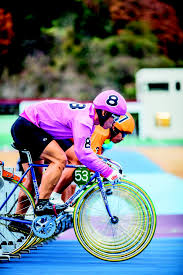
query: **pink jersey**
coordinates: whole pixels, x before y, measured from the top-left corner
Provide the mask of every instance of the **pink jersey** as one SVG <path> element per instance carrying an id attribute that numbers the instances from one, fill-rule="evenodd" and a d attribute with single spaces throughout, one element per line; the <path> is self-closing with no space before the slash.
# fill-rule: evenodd
<path id="1" fill-rule="evenodd" d="M 56 100 L 46 100 L 26 107 L 24 111 L 20 115 L 48 133 L 55 139 L 61 139 L 74 138 L 74 149 L 79 161 L 93 171 L 97 171 L 105 177 L 107 177 L 111 174 L 113 170 L 96 156 L 96 155 L 91 148 L 90 143 L 90 138 L 95 128 L 94 123 L 95 109 L 93 103 L 86 104 Z"/>

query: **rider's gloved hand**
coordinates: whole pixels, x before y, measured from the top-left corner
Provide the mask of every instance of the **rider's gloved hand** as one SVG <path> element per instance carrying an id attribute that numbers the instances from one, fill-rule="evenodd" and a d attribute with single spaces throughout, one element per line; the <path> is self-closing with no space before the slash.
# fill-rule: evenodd
<path id="1" fill-rule="evenodd" d="M 119 182 L 123 177 L 123 175 L 118 172 L 119 171 L 114 170 L 113 171 L 107 178 L 107 180 L 108 180 L 113 183 Z"/>

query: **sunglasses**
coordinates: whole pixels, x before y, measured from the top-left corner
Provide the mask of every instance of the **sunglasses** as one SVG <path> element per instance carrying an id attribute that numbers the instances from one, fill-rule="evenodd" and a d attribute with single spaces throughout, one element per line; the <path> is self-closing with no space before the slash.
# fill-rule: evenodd
<path id="1" fill-rule="evenodd" d="M 122 138 L 123 138 L 127 135 L 129 134 L 123 131 L 121 131 L 115 127 L 114 127 L 113 131 L 114 135 L 115 136 L 119 134 L 120 132 L 122 134 Z"/>

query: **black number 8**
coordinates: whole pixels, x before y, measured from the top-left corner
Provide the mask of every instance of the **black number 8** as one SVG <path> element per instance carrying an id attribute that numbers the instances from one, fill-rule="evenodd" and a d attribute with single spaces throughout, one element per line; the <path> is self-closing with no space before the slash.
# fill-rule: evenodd
<path id="1" fill-rule="evenodd" d="M 112 106 L 116 106 L 118 103 L 118 97 L 115 95 L 110 95 L 107 101 L 105 102 L 109 105 Z"/>
<path id="2" fill-rule="evenodd" d="M 86 138 L 85 144 L 85 148 L 90 148 L 91 146 L 90 138 L 88 138 L 90 137 Z"/>

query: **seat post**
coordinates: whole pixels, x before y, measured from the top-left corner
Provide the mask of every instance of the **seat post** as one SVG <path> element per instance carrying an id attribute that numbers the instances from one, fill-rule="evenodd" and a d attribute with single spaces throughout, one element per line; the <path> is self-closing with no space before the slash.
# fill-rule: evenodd
<path id="1" fill-rule="evenodd" d="M 21 151 L 26 154 L 28 159 L 28 163 L 32 163 L 32 158 L 30 152 L 31 151 L 23 150 Z"/>
<path id="2" fill-rule="evenodd" d="M 14 142 L 15 143 L 11 144 L 12 147 L 17 150 L 21 151 L 21 152 L 26 154 L 27 155 L 28 163 L 32 163 L 32 158 L 30 153 L 31 152 L 25 149 L 20 148 L 20 146 L 19 146 Z"/>
<path id="3" fill-rule="evenodd" d="M 0 190 L 4 185 L 3 172 L 4 166 L 4 162 L 0 161 Z"/>

